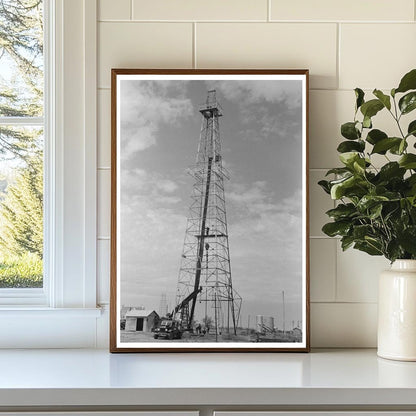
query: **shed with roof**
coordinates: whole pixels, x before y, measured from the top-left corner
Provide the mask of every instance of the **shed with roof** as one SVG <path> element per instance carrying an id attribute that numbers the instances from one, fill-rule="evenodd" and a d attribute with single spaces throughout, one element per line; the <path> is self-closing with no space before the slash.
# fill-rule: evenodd
<path id="1" fill-rule="evenodd" d="M 156 326 L 159 319 L 159 315 L 153 310 L 136 309 L 132 309 L 126 313 L 126 320 L 125 331 L 132 331 L 149 332 Z"/>

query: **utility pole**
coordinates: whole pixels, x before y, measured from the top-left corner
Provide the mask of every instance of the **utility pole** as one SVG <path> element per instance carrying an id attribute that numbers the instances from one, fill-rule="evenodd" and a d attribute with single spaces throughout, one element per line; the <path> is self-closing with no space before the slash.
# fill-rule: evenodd
<path id="1" fill-rule="evenodd" d="M 285 293 L 283 289 L 282 293 L 283 307 L 283 334 L 285 334 Z"/>

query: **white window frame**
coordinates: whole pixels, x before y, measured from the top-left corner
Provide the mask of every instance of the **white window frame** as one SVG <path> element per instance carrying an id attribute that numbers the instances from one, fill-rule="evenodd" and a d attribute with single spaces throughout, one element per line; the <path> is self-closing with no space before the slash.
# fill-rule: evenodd
<path id="1" fill-rule="evenodd" d="M 48 48 L 45 52 L 45 92 L 46 107 L 45 118 L 45 137 L 54 138 L 45 140 L 45 234 L 45 254 L 44 258 L 45 280 L 44 289 L 11 289 L 0 299 L 0 347 L 93 347 L 97 345 L 97 319 L 100 315 L 100 310 L 96 305 L 96 98 L 96 44 L 97 0 L 45 0 L 46 44 Z"/>

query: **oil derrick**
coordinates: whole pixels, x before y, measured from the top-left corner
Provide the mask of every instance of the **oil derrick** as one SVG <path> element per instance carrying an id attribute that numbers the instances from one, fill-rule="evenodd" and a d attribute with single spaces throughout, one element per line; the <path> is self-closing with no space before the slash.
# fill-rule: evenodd
<path id="1" fill-rule="evenodd" d="M 159 307 L 159 313 L 161 317 L 166 316 L 168 312 L 168 308 L 167 299 L 166 293 L 162 293 L 161 296 Z"/>
<path id="2" fill-rule="evenodd" d="M 201 130 L 197 154 L 196 163 L 189 171 L 195 181 L 194 182 L 185 236 L 177 289 L 177 305 L 182 305 L 178 313 L 184 327 L 191 331 L 194 320 L 210 322 L 210 332 L 215 331 L 216 337 L 220 332 L 236 333 L 241 307 L 241 298 L 232 286 L 231 270 L 224 186 L 224 180 L 229 179 L 227 171 L 223 166 L 219 125 L 219 119 L 223 114 L 222 109 L 216 98 L 216 90 L 211 90 L 208 94 L 206 102 L 200 106 L 199 111 L 202 116 Z"/>

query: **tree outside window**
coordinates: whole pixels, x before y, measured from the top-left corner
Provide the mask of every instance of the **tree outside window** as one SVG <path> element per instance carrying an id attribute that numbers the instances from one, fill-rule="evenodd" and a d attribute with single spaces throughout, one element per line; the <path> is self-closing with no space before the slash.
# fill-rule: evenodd
<path id="1" fill-rule="evenodd" d="M 43 2 L 39 0 L 0 0 L 0 288 L 37 288 L 43 286 L 43 189 L 44 105 L 43 95 L 44 89 L 43 18 Z"/>

